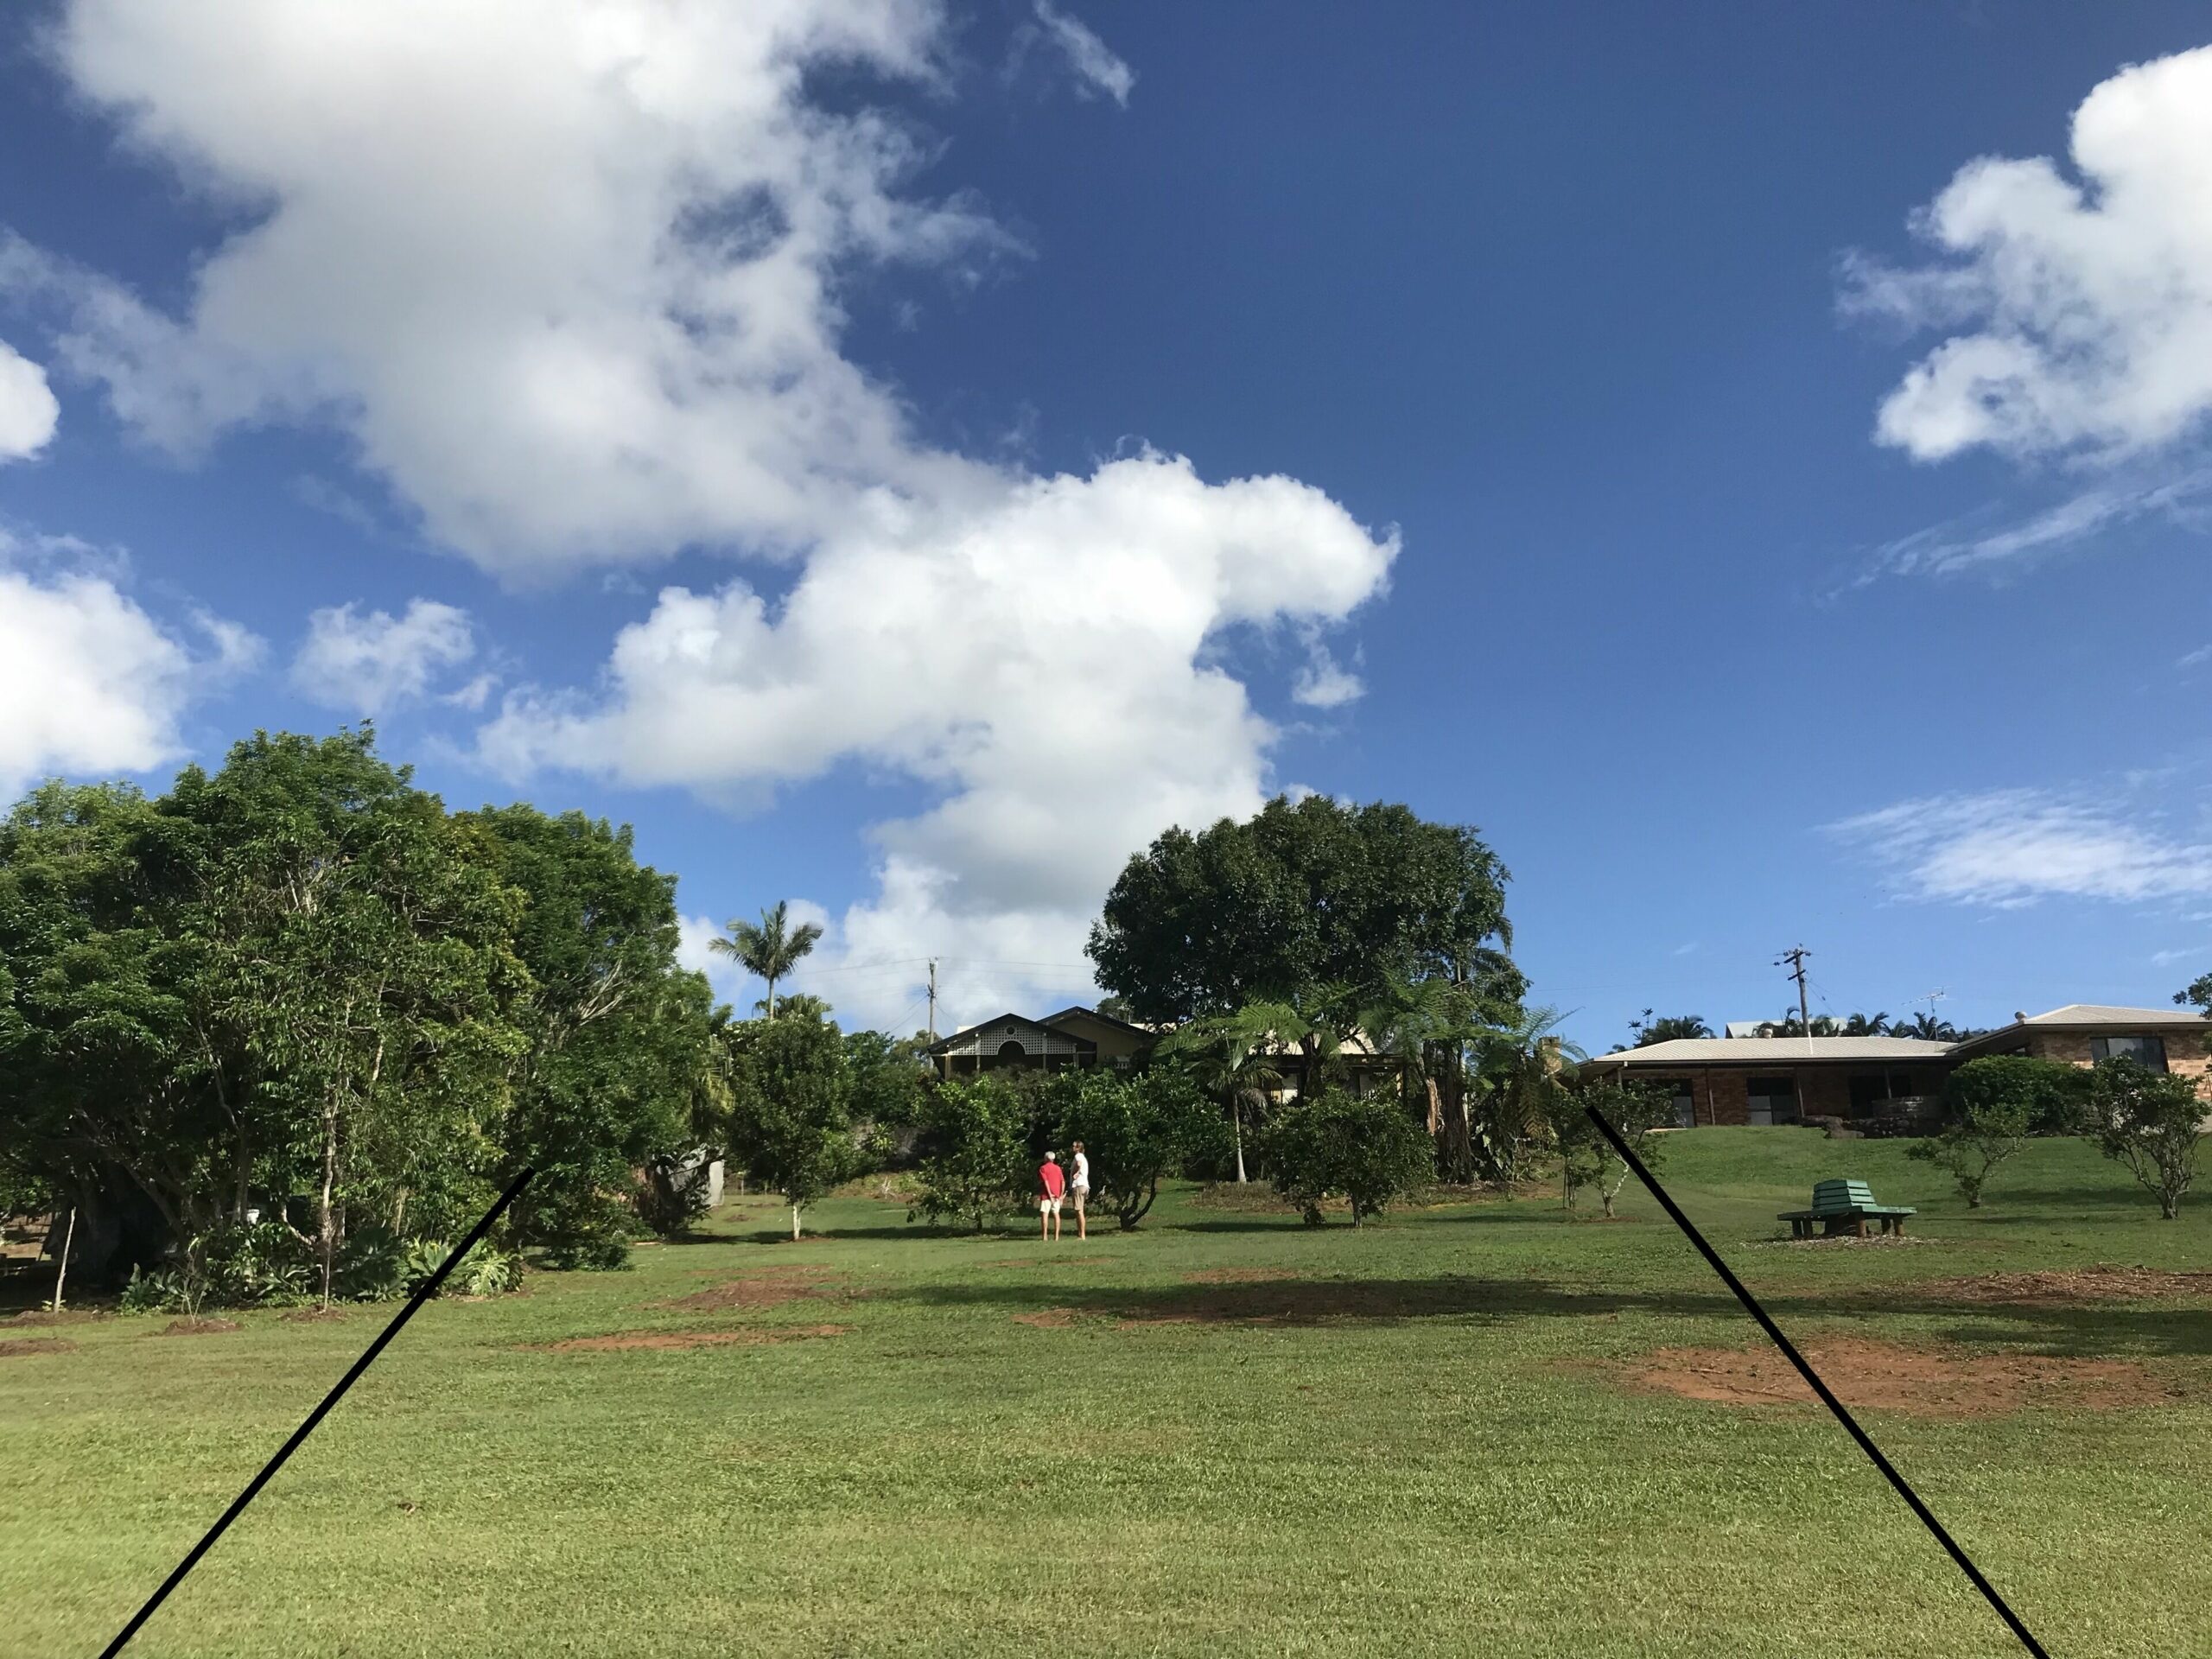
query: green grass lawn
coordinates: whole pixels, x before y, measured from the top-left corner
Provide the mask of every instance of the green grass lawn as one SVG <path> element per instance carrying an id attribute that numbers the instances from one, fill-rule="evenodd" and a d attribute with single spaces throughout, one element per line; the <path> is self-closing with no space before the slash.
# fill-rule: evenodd
<path id="1" fill-rule="evenodd" d="M 772 1204 L 728 1205 L 700 1242 L 641 1248 L 629 1273 L 534 1275 L 520 1297 L 428 1306 L 151 1623 L 132 1648 L 146 1655 L 1997 1655 L 2018 1651 L 1986 1607 L 1826 1414 L 1808 1406 L 1721 1404 L 1633 1390 L 1611 1364 L 1666 1346 L 1754 1346 L 1758 1332 L 1649 1200 L 1630 1193 L 1616 1224 L 1564 1220 L 1554 1198 L 1446 1206 L 1326 1230 L 1178 1191 L 1137 1230 L 1045 1250 L 1024 1234 L 968 1238 L 906 1227 L 897 1206 L 854 1198 L 812 1212 L 823 1236 L 777 1244 Z M 2141 1363 L 2175 1389 L 2171 1404 L 1935 1418 L 1869 1410 L 1870 1431 L 2057 1656 L 2212 1652 L 2212 1299 L 2057 1306 L 1980 1302 L 1941 1287 L 1963 1276 L 2113 1263 L 2190 1270 L 2212 1264 L 2212 1199 L 2165 1224 L 2121 1173 L 2075 1141 L 2032 1145 L 1974 1215 L 1896 1143 L 1831 1144 L 1804 1130 L 1716 1129 L 1670 1136 L 1665 1175 L 1685 1208 L 1791 1332 Z M 67 1337 L 73 1351 L 0 1357 L 0 1652 L 94 1655 L 390 1315 L 358 1308 L 337 1323 L 251 1314 L 235 1334 L 159 1337 L 165 1319 L 117 1317 L 0 1335 Z M 1770 1245 L 1820 1174 L 1864 1175 L 1884 1200 L 1918 1205 L 1917 1247 Z M 793 1340 L 607 1351 L 556 1351 L 561 1340 L 633 1332 L 783 1333 Z M 665 1306 L 696 1291 L 768 1274 L 823 1294 L 719 1312 Z"/>

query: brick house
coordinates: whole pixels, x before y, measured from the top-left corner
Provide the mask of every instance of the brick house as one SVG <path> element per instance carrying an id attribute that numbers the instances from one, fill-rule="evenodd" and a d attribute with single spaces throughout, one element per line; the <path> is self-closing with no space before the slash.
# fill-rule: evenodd
<path id="1" fill-rule="evenodd" d="M 1589 1059 L 1580 1067 L 1584 1075 L 1673 1085 L 1678 1126 L 1793 1123 L 1820 1116 L 1851 1119 L 1923 1110 L 1941 1090 L 1953 1044 L 1901 1038 L 1800 1036 L 1675 1039 Z"/>
<path id="2" fill-rule="evenodd" d="M 2206 1045 L 2212 1026 L 2202 1014 L 2182 1008 L 2149 1009 L 2077 1004 L 2032 1016 L 2019 1013 L 2007 1027 L 1954 1043 L 1886 1037 L 1739 1037 L 1673 1040 L 1592 1058 L 1580 1068 L 1588 1076 L 1673 1084 L 1680 1126 L 1800 1122 L 1818 1116 L 1844 1121 L 1928 1115 L 1950 1071 L 1966 1060 L 1993 1054 L 2026 1054 L 2086 1067 L 2111 1056 L 2126 1054 L 2153 1068 L 2204 1079 L 2212 1065 Z"/>

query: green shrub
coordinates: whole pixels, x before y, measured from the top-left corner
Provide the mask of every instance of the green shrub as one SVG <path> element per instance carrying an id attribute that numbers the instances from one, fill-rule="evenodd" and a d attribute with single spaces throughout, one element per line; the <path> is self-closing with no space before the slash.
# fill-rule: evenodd
<path id="1" fill-rule="evenodd" d="M 2090 1079 L 2080 1067 L 2020 1054 L 1977 1058 L 1959 1066 L 1944 1083 L 1943 1097 L 1947 1114 L 1955 1122 L 1975 1116 L 1988 1123 L 2021 1122 L 2024 1135 L 2063 1135 L 2078 1130 Z"/>
<path id="2" fill-rule="evenodd" d="M 1276 1191 L 1298 1205 L 1308 1226 L 1322 1224 L 1324 1199 L 1340 1195 L 1348 1201 L 1355 1227 L 1380 1212 L 1390 1203 L 1433 1177 L 1433 1160 L 1430 1139 L 1394 1099 L 1382 1096 L 1358 1097 L 1334 1088 L 1309 1101 L 1300 1100 L 1277 1113 L 1265 1134 L 1264 1151 Z"/>
<path id="3" fill-rule="evenodd" d="M 1019 1208 L 1030 1180 L 1028 1149 L 1031 1095 L 999 1073 L 988 1073 L 968 1081 L 944 1081 L 931 1090 L 924 1107 L 923 1157 L 916 1173 L 918 1193 L 908 1217 L 968 1218 L 981 1233 L 988 1216 L 1009 1213 Z"/>
<path id="4" fill-rule="evenodd" d="M 2176 1219 L 2178 1204 L 2193 1182 L 2206 1105 L 2192 1077 L 2152 1071 L 2130 1058 L 2103 1060 L 2092 1069 L 2088 1108 L 2089 1128 L 2106 1155 L 2126 1166 L 2138 1181 L 2158 1199 L 2163 1218 Z"/>
<path id="5" fill-rule="evenodd" d="M 2024 1090 L 1986 1093 L 1967 1092 L 1958 1114 L 1936 1137 L 1921 1141 L 1908 1150 L 1909 1158 L 1934 1164 L 1951 1173 L 1969 1208 L 1980 1208 L 1985 1185 L 1997 1166 L 2020 1150 L 2041 1109 L 2033 1095 Z"/>
<path id="6" fill-rule="evenodd" d="M 1046 1096 L 1052 1116 L 1051 1139 L 1071 1166 L 1068 1147 L 1082 1141 L 1089 1160 L 1093 1205 L 1114 1213 L 1122 1230 L 1133 1230 L 1155 1201 L 1160 1179 L 1196 1163 L 1210 1168 L 1228 1154 L 1231 1130 L 1220 1110 L 1179 1068 L 1160 1068 L 1132 1077 L 1099 1070 L 1064 1072 L 1054 1077 Z"/>
<path id="7" fill-rule="evenodd" d="M 121 1294 L 118 1303 L 119 1310 L 127 1313 L 181 1313 L 188 1310 L 188 1301 L 184 1275 L 172 1269 L 162 1269 L 149 1274 L 134 1267 L 131 1276 Z"/>
<path id="8" fill-rule="evenodd" d="M 1595 1108 L 1647 1168 L 1656 1168 L 1664 1156 L 1662 1139 L 1653 1132 L 1673 1125 L 1676 1120 L 1671 1091 L 1657 1084 L 1590 1082 L 1560 1091 L 1547 1102 L 1546 1115 L 1562 1160 L 1562 1197 L 1565 1206 L 1572 1211 L 1581 1190 L 1595 1190 L 1606 1218 L 1614 1216 L 1616 1199 L 1630 1176 L 1630 1166 L 1590 1120 L 1587 1109 Z"/>

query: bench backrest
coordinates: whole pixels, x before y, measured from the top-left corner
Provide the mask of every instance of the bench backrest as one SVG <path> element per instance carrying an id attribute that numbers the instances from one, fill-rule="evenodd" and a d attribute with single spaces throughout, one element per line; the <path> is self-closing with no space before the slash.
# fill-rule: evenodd
<path id="1" fill-rule="evenodd" d="M 1839 1179 L 1819 1181 L 1815 1186 L 1813 1207 L 1816 1211 L 1845 1210 L 1874 1205 L 1874 1201 L 1868 1184 L 1862 1180 Z"/>

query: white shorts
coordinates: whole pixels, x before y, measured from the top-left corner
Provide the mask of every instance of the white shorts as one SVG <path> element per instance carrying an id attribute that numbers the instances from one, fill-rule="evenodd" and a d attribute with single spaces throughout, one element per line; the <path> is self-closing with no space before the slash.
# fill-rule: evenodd
<path id="1" fill-rule="evenodd" d="M 1060 1212 L 1063 1198 L 1049 1196 L 1044 1196 L 1039 1198 L 1039 1213 L 1057 1215 Z"/>

